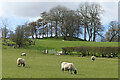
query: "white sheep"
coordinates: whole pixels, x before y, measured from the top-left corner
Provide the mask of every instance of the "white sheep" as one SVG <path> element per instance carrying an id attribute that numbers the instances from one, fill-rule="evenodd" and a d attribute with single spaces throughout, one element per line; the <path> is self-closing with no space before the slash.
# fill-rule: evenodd
<path id="1" fill-rule="evenodd" d="M 75 75 L 76 73 L 77 75 L 77 71 L 74 65 L 72 64 L 74 63 L 62 62 L 61 65 L 61 69 L 64 73 L 64 71 L 68 71 L 68 74 L 70 69 L 71 73 L 71 75 L 73 70 Z"/>
<path id="2" fill-rule="evenodd" d="M 26 53 L 22 53 L 21 56 L 26 56 Z"/>
<path id="3" fill-rule="evenodd" d="M 19 67 L 21 63 L 21 67 L 23 65 L 24 68 L 25 64 L 25 60 L 22 58 L 18 58 L 17 61 L 18 68 Z"/>
<path id="4" fill-rule="evenodd" d="M 95 56 L 93 56 L 91 57 L 92 61 L 95 61 Z"/>
<path id="5" fill-rule="evenodd" d="M 63 52 L 61 51 L 57 51 L 57 55 L 62 55 Z"/>
<path id="6" fill-rule="evenodd" d="M 62 41 L 64 41 L 63 39 Z"/>
<path id="7" fill-rule="evenodd" d="M 43 51 L 45 52 L 43 53 L 48 54 L 48 50 L 47 49 Z"/>

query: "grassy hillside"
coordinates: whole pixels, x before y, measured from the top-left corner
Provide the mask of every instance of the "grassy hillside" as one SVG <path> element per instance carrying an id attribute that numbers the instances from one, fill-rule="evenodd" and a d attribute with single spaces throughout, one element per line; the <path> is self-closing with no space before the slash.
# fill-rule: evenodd
<path id="1" fill-rule="evenodd" d="M 41 50 L 48 49 L 54 49 L 61 50 L 62 47 L 74 47 L 87 46 L 92 46 L 90 47 L 95 46 L 110 46 L 111 47 L 118 46 L 118 42 L 95 42 L 81 41 L 63 41 L 60 39 L 53 39 L 55 38 L 49 39 L 50 38 L 46 39 L 37 39 L 36 41 L 36 45 L 33 45 L 28 48 L 33 49 Z"/>
<path id="2" fill-rule="evenodd" d="M 60 35 L 57 39 L 54 37 L 50 37 L 42 38 L 40 39 L 47 40 L 45 39 L 50 40 L 61 40 L 65 39 L 61 36 Z M 75 37 L 74 38 L 73 36 L 72 41 L 85 41 L 85 40 Z M 68 37 L 67 36 L 66 41 L 70 41 L 70 37 Z"/>
<path id="3" fill-rule="evenodd" d="M 84 57 L 72 56 L 66 55 L 68 56 L 63 55 L 59 56 L 55 55 L 46 55 L 42 53 L 38 50 L 34 50 L 30 49 L 31 50 L 25 49 L 16 49 L 8 47 L 3 46 L 2 53 L 2 77 L 5 78 L 117 78 L 118 76 L 118 59 L 108 58 L 97 58 L 95 62 L 91 61 L 90 57 Z M 63 62 L 64 61 L 75 63 L 74 64 L 78 72 L 78 74 L 76 75 L 66 73 L 68 72 L 62 73 L 60 66 L 61 62 Z M 21 56 L 20 56 L 22 52 L 23 52 L 27 53 L 27 57 L 23 56 L 22 57 L 23 58 L 25 59 L 26 65 L 23 69 L 23 67 L 17 67 L 17 63 L 16 62 L 17 58 L 21 57 Z"/>

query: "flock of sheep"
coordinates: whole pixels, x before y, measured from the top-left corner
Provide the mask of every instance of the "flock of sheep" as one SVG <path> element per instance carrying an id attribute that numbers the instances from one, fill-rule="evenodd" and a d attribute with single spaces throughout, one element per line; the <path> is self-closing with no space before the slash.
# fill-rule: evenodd
<path id="1" fill-rule="evenodd" d="M 74 74 L 77 74 L 77 71 L 73 63 L 63 62 L 61 64 L 61 69 L 64 73 L 64 71 L 68 71 L 68 74 L 70 70 L 71 73 L 71 75 L 73 70 Z M 18 58 L 17 61 L 18 68 L 21 64 L 21 66 L 25 67 L 25 60 L 23 58 Z M 91 59 L 93 61 L 95 61 L 95 56 L 92 56 Z M 21 56 L 26 56 L 26 53 L 22 53 Z"/>

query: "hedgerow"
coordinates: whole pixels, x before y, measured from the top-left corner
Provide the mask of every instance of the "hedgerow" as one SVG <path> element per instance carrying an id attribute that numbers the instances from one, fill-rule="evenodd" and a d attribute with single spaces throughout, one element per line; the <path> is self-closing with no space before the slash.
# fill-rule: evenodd
<path id="1" fill-rule="evenodd" d="M 68 55 L 72 55 L 74 51 L 75 52 L 79 54 L 79 55 L 84 56 L 88 56 L 93 55 L 98 57 L 102 56 L 103 57 L 118 57 L 118 55 L 120 52 L 119 53 L 120 47 L 89 47 L 83 46 L 81 47 L 66 47 L 62 48 L 63 52 L 63 53 L 67 55 L 68 53 Z M 82 54 L 80 54 L 80 53 L 81 53 Z"/>

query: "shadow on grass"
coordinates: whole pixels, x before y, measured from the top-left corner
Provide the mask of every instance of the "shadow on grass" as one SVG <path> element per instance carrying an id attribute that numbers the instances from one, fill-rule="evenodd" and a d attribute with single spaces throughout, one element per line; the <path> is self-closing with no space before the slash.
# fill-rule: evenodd
<path id="1" fill-rule="evenodd" d="M 23 68 L 32 68 L 30 66 L 26 66 Z"/>
<path id="2" fill-rule="evenodd" d="M 30 66 L 26 66 L 24 67 L 20 66 L 17 68 L 32 68 Z"/>
<path id="3" fill-rule="evenodd" d="M 70 74 L 72 73 L 63 72 L 63 74 L 75 75 L 75 76 L 79 75 L 83 75 L 82 76 L 86 74 L 79 74 L 81 73 L 73 74 L 75 73 Z"/>
<path id="4" fill-rule="evenodd" d="M 82 75 L 82 76 L 86 74 L 72 74 L 74 73 L 70 74 L 71 75 L 77 76 L 78 75 Z"/>

